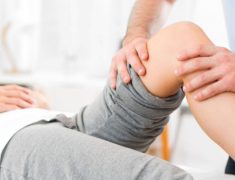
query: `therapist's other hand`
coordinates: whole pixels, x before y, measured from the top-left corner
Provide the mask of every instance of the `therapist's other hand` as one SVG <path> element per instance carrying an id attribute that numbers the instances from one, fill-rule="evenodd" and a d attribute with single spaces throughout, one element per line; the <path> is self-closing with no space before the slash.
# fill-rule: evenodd
<path id="1" fill-rule="evenodd" d="M 235 54 L 225 48 L 212 45 L 200 45 L 200 46 L 186 50 L 180 53 L 177 58 L 178 60 L 184 62 L 180 66 L 176 71 L 176 75 L 181 76 L 189 74 L 194 72 L 201 71 L 198 75 L 186 84 L 185 83 L 184 88 L 185 92 L 192 92 L 198 90 L 196 93 L 194 98 L 199 101 L 202 101 L 221 93 L 226 92 L 235 92 Z"/>
<path id="2" fill-rule="evenodd" d="M 132 67 L 137 73 L 140 76 L 145 74 L 145 69 L 141 62 L 141 60 L 148 60 L 147 40 L 146 38 L 138 37 L 123 46 L 116 54 L 113 58 L 112 61 L 109 76 L 109 81 L 112 88 L 114 89 L 116 88 L 116 84 L 117 74 L 120 74 L 121 78 L 122 79 L 124 83 L 129 83 L 131 79 L 127 69 L 127 64 L 130 64 Z"/>
<path id="3" fill-rule="evenodd" d="M 32 97 L 32 92 L 31 90 L 20 86 L 14 85 L 6 85 L 4 86 L 0 86 L 0 112 L 3 112 L 17 109 L 28 108 L 33 107 L 35 103 L 35 100 L 33 96 Z"/>

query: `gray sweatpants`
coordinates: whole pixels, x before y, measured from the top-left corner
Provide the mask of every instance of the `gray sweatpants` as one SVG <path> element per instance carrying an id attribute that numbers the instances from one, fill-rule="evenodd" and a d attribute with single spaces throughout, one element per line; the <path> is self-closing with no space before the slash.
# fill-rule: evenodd
<path id="1" fill-rule="evenodd" d="M 151 95 L 146 90 L 136 74 L 130 69 L 132 80 L 132 84 L 126 85 L 119 80 L 116 92 L 106 86 L 102 94 L 90 105 L 82 109 L 82 111 L 72 118 L 67 118 L 61 115 L 51 122 L 41 122 L 27 127 L 19 131 L 10 141 L 4 152 L 1 164 L 0 175 L 1 180 L 35 179 L 38 180 L 71 180 L 75 179 L 88 180 L 107 180 L 114 179 L 121 180 L 142 179 L 150 180 L 154 179 L 159 180 L 190 180 L 193 178 L 182 170 L 164 161 L 152 156 L 147 155 L 143 153 L 148 148 L 151 143 L 161 132 L 163 127 L 168 121 L 168 116 L 174 109 L 178 107 L 183 97 L 183 93 L 180 91 L 174 96 L 163 99 Z"/>

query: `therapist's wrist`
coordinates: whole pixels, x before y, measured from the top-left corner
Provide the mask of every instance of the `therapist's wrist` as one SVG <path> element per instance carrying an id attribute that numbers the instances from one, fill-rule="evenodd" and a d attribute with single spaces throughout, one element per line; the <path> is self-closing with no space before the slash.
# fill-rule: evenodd
<path id="1" fill-rule="evenodd" d="M 128 31 L 124 38 L 123 37 L 122 46 L 124 46 L 130 43 L 134 40 L 138 38 L 148 39 L 149 37 L 149 35 L 146 30 L 141 29 L 137 29 L 134 31 Z"/>

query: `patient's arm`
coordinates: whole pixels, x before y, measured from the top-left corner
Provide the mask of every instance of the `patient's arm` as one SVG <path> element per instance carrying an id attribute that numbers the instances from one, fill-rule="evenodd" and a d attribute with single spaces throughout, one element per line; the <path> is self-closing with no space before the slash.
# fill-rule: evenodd
<path id="1" fill-rule="evenodd" d="M 184 77 L 178 78 L 175 76 L 174 72 L 179 63 L 176 59 L 177 53 L 186 47 L 199 48 L 201 44 L 212 44 L 212 43 L 199 27 L 191 23 L 182 22 L 172 25 L 162 30 L 149 41 L 148 45 L 150 57 L 150 60 L 144 63 L 147 72 L 145 76 L 141 78 L 143 83 L 150 92 L 161 97 L 166 97 L 175 93 L 181 85 L 181 83 L 186 82 L 193 78 L 196 73 Z M 201 102 L 195 101 L 193 97 L 195 93 L 185 93 L 190 106 L 190 108 L 196 119 L 204 131 L 219 145 L 235 159 L 235 93 L 223 93 L 207 100 Z M 200 74 L 204 72 L 196 72 Z"/>

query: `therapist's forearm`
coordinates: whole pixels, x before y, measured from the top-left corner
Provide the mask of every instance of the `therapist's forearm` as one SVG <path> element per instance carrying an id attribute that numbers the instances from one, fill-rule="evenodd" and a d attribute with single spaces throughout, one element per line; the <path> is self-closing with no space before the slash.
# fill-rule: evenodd
<path id="1" fill-rule="evenodd" d="M 132 11 L 129 21 L 126 35 L 123 41 L 123 45 L 127 44 L 134 39 L 138 37 L 149 38 L 151 35 L 151 31 L 156 31 L 160 28 L 164 21 L 164 17 L 162 15 L 162 10 L 165 3 L 174 4 L 172 3 L 176 0 L 137 0 Z"/>

